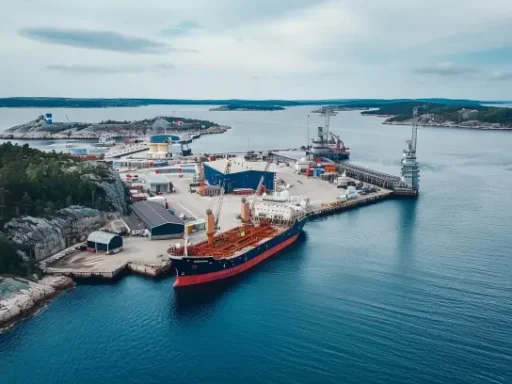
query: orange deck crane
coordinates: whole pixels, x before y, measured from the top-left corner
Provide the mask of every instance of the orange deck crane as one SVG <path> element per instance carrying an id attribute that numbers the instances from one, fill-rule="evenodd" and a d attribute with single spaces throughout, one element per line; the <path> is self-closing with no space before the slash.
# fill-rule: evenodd
<path id="1" fill-rule="evenodd" d="M 199 193 L 201 196 L 205 196 L 206 185 L 205 181 L 204 170 L 203 164 L 200 159 L 197 159 L 197 163 L 199 170 Z"/>
<path id="2" fill-rule="evenodd" d="M 207 216 L 207 223 L 206 233 L 209 245 L 213 247 L 214 241 L 214 236 L 217 230 L 220 229 L 218 225 L 221 210 L 225 193 L 226 179 L 225 177 L 221 184 L 220 190 L 215 211 L 215 215 L 210 207 L 206 212 Z M 224 175 L 229 174 L 231 165 L 231 163 L 228 159 L 224 171 Z"/>
<path id="3" fill-rule="evenodd" d="M 261 190 L 264 182 L 265 176 L 265 174 L 268 170 L 272 162 L 272 158 L 269 158 L 263 172 L 262 177 L 261 177 L 254 196 L 253 200 L 251 202 L 250 208 L 250 212 L 252 212 L 254 208 L 256 202 L 257 196 L 261 194 Z"/>

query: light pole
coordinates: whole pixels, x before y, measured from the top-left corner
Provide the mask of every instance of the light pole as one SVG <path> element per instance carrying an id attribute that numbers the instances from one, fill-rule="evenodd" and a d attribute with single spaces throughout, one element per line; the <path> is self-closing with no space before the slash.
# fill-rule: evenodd
<path id="1" fill-rule="evenodd" d="M 308 113 L 307 124 L 307 142 L 306 149 L 309 149 L 310 132 L 310 116 Z"/>

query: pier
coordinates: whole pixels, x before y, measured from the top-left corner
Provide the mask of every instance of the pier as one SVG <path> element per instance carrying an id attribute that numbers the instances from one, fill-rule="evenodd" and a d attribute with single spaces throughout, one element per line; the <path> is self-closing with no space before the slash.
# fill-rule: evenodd
<path id="1" fill-rule="evenodd" d="M 121 156 L 124 156 L 144 151 L 148 150 L 148 145 L 144 143 L 140 144 L 133 145 L 120 149 L 116 149 L 110 150 L 105 154 L 105 158 L 113 158 Z"/>
<path id="2" fill-rule="evenodd" d="M 125 272 L 131 272 L 152 277 L 162 275 L 170 269 L 171 264 L 167 257 L 167 249 L 174 241 L 162 240 L 149 240 L 144 237 L 124 237 L 123 251 L 113 254 L 108 254 L 80 251 L 78 245 L 73 246 L 54 255 L 39 263 L 40 268 L 47 274 L 54 275 L 63 275 L 78 279 L 96 278 L 113 279 Z"/>
<path id="3" fill-rule="evenodd" d="M 360 166 L 345 162 L 337 163 L 337 169 L 340 174 L 345 172 L 347 176 L 367 183 L 375 185 L 395 191 L 400 191 L 402 195 L 406 195 L 406 192 L 411 189 L 408 185 L 401 181 L 400 177 L 384 173 Z M 414 195 L 413 190 L 410 195 Z"/>
<path id="4" fill-rule="evenodd" d="M 339 201 L 327 204 L 323 204 L 323 206 L 317 207 L 310 209 L 308 213 L 308 217 L 313 218 L 332 214 L 339 213 L 352 209 L 376 203 L 390 198 L 394 195 L 393 191 L 386 190 L 378 192 L 376 194 L 364 196 L 358 196 L 356 199 L 343 202 L 339 202 Z"/>
<path id="5" fill-rule="evenodd" d="M 113 279 L 120 275 L 123 272 L 130 271 L 137 274 L 153 277 L 156 277 L 161 275 L 168 271 L 171 267 L 171 262 L 168 261 L 161 264 L 145 264 L 130 262 L 114 269 L 94 270 L 84 270 L 80 268 L 53 268 L 49 267 L 44 269 L 45 274 L 52 275 L 63 275 L 77 279 L 101 278 L 104 279 Z"/>

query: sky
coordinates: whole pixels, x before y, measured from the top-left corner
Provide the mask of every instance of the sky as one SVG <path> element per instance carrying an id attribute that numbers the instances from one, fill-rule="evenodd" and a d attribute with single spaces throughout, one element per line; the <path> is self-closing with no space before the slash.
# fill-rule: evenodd
<path id="1" fill-rule="evenodd" d="M 414 97 L 438 97 L 495 100 L 512 100 L 512 0 L 307 0 L 121 0 L 0 0 L 3 17 L 0 26 L 0 96 L 113 97 L 212 99 L 234 98 L 257 99 L 399 98 Z"/>

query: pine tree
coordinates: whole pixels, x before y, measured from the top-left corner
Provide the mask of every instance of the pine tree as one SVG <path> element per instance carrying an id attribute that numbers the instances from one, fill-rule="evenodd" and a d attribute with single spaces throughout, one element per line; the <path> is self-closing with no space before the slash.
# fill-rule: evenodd
<path id="1" fill-rule="evenodd" d="M 33 201 L 28 192 L 25 192 L 22 197 L 21 202 L 21 206 L 24 214 L 26 215 L 30 215 L 32 211 L 33 207 Z"/>

